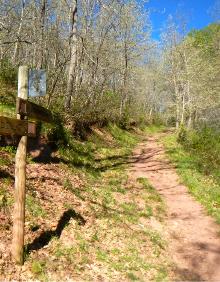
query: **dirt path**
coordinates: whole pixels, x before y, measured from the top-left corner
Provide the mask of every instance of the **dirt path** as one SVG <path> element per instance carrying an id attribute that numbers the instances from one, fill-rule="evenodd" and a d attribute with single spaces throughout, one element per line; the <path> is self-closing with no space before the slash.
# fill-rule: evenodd
<path id="1" fill-rule="evenodd" d="M 186 187 L 181 185 L 176 172 L 165 156 L 164 147 L 157 142 L 160 135 L 149 138 L 147 142 L 141 144 L 135 151 L 133 156 L 134 160 L 131 170 L 132 177 L 136 178 L 140 177 L 144 177 L 148 178 L 150 182 L 159 192 L 164 198 L 168 208 L 167 220 L 167 224 L 170 241 L 170 251 L 172 258 L 176 265 L 176 270 L 177 276 L 183 280 L 194 281 L 220 281 L 220 238 L 218 234 L 219 230 L 219 226 L 217 226 L 212 218 L 206 215 L 204 210 L 199 203 L 196 202 L 187 191 Z"/>

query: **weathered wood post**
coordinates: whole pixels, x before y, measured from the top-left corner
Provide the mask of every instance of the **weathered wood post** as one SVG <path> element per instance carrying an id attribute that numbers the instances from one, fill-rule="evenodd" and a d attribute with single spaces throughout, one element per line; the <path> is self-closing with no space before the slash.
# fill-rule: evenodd
<path id="1" fill-rule="evenodd" d="M 19 143 L 16 154 L 15 161 L 15 201 L 14 205 L 13 226 L 12 253 L 12 256 L 16 263 L 22 265 L 24 262 L 24 235 L 25 213 L 25 203 L 26 169 L 26 165 L 27 143 L 27 136 L 22 136 Z M 18 74 L 18 97 L 23 98 L 21 99 L 27 100 L 28 96 L 28 66 L 20 66 Z M 16 117 L 19 119 L 25 118 L 19 115 Z"/>

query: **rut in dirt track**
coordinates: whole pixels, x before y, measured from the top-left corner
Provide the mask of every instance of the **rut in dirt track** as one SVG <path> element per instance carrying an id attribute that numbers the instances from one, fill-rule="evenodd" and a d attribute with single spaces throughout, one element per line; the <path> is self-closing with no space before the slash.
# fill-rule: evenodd
<path id="1" fill-rule="evenodd" d="M 149 138 L 145 143 L 140 144 L 138 148 L 134 151 L 133 162 L 130 172 L 133 178 L 144 177 L 148 178 L 150 182 L 161 195 L 164 199 L 168 208 L 167 220 L 166 224 L 168 229 L 169 239 L 169 251 L 176 266 L 176 276 L 183 280 L 194 281 L 220 281 L 220 239 L 218 235 L 219 227 L 211 217 L 207 216 L 201 205 L 194 200 L 188 192 L 186 187 L 180 183 L 179 179 L 175 170 L 169 162 L 165 154 L 164 148 L 158 141 L 161 134 Z"/>

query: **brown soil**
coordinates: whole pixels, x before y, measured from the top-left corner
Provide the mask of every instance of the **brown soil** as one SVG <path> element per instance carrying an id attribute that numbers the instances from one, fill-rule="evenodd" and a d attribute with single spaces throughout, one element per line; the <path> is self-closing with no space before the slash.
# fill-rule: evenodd
<path id="1" fill-rule="evenodd" d="M 140 144 L 134 153 L 134 162 L 131 168 L 130 172 L 133 178 L 144 177 L 148 178 L 150 182 L 164 198 L 168 208 L 167 217 L 167 224 L 171 258 L 175 264 L 175 272 L 178 280 L 199 281 L 220 281 L 220 248 L 219 227 L 211 217 L 207 216 L 202 206 L 198 203 L 189 195 L 186 187 L 181 184 L 176 172 L 165 156 L 165 151 L 162 145 L 158 142 L 161 135 L 157 135 L 149 138 L 147 142 Z"/>
<path id="2" fill-rule="evenodd" d="M 115 162 L 111 161 L 110 170 L 106 164 L 101 179 L 91 181 L 81 169 L 75 167 L 71 169 L 67 161 L 61 159 L 57 152 L 42 140 L 34 147 L 28 156 L 27 175 L 27 190 L 25 233 L 25 262 L 23 266 L 15 266 L 11 258 L 10 250 L 12 238 L 12 224 L 14 181 L 14 162 L 13 154 L 0 150 L 0 157 L 3 161 L 0 165 L 0 189 L 5 197 L 7 205 L 0 207 L 0 281 L 125 281 L 129 281 L 127 274 L 132 273 L 142 281 L 153 281 L 154 277 L 159 277 L 168 264 L 167 254 L 162 240 L 158 243 L 153 242 L 151 238 L 152 234 L 158 234 L 157 230 L 162 226 L 159 221 L 164 215 L 163 211 L 156 217 L 148 217 L 146 199 L 150 194 L 142 187 L 141 183 L 129 182 L 123 172 L 111 169 L 127 161 L 120 157 L 120 148 L 114 148 L 114 155 L 108 158 L 115 158 Z M 153 212 L 161 205 L 157 201 L 151 200 L 150 207 Z M 108 260 L 104 261 L 102 254 L 106 254 Z M 148 228 L 152 233 L 147 235 Z"/>

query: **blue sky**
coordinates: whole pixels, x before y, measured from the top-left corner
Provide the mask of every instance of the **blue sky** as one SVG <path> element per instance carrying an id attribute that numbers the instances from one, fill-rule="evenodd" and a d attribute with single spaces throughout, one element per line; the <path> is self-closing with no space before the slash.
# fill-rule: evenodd
<path id="1" fill-rule="evenodd" d="M 188 24 L 188 30 L 195 29 L 200 29 L 206 26 L 213 21 L 208 10 L 214 6 L 215 0 L 149 0 L 147 7 L 150 8 L 151 14 L 150 18 L 153 26 L 153 31 L 152 36 L 154 39 L 158 39 L 161 32 L 161 29 L 164 25 L 169 15 L 175 15 L 177 11 L 178 14 L 186 15 Z"/>

